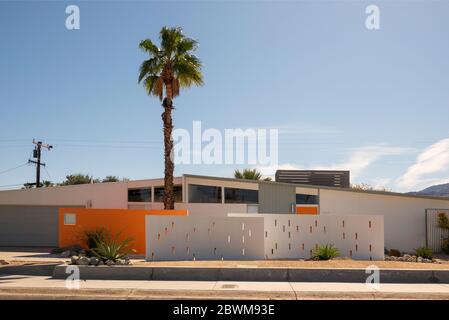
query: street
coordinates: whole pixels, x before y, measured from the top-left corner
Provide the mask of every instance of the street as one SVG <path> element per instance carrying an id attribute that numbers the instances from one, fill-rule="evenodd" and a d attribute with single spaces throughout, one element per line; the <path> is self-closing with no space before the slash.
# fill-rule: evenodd
<path id="1" fill-rule="evenodd" d="M 449 284 L 381 284 L 377 287 L 369 286 L 363 283 L 313 283 L 283 282 L 237 282 L 193 281 L 131 281 L 109 280 L 88 280 L 79 282 L 79 289 L 74 288 L 75 282 L 68 283 L 73 289 L 67 289 L 65 280 L 57 280 L 44 276 L 0 275 L 0 299 L 283 299 L 296 300 L 319 299 L 449 299 Z"/>

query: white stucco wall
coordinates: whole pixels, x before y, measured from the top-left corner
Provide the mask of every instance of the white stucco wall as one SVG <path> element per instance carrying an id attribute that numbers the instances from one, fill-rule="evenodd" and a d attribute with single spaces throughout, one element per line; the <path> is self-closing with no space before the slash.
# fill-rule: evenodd
<path id="1" fill-rule="evenodd" d="M 332 215 L 324 216 L 311 216 L 287 214 L 239 214 L 217 215 L 203 213 L 186 216 L 160 216 L 150 215 L 146 216 L 146 236 L 147 246 L 146 259 L 151 260 L 220 260 L 289 259 L 310 258 L 312 250 L 318 245 L 332 244 L 340 250 L 342 256 L 350 256 L 356 259 L 384 260 L 383 216 L 352 215 L 336 216 Z"/>
<path id="2" fill-rule="evenodd" d="M 320 189 L 320 215 L 384 215 L 385 228 L 385 247 L 389 249 L 394 248 L 402 251 L 413 252 L 415 248 L 425 245 L 426 239 L 425 210 L 428 208 L 449 208 L 449 200 L 441 199 L 435 199 L 398 196 L 333 190 Z"/>
<path id="3" fill-rule="evenodd" d="M 117 182 L 115 183 L 104 183 L 64 186 L 34 189 L 0 191 L 0 205 L 45 205 L 49 206 L 53 205 L 60 206 L 87 206 L 89 201 L 93 208 L 127 208 L 127 182 Z"/>

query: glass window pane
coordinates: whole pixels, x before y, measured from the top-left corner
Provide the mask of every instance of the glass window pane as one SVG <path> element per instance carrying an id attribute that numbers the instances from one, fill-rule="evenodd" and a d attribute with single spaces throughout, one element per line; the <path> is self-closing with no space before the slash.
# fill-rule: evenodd
<path id="1" fill-rule="evenodd" d="M 164 194 L 164 187 L 155 187 L 154 190 L 154 201 L 157 202 L 163 202 Z M 180 185 L 175 185 L 174 188 L 174 194 L 175 202 L 182 202 L 182 186 Z"/>
<path id="2" fill-rule="evenodd" d="M 237 188 L 225 188 L 225 203 L 242 203 L 257 204 L 258 202 L 258 190 L 241 189 Z"/>
<path id="3" fill-rule="evenodd" d="M 189 191 L 189 203 L 222 203 L 221 187 L 212 186 L 198 185 L 189 184 L 188 193 Z"/>
<path id="4" fill-rule="evenodd" d="M 140 188 L 138 189 L 129 189 L 128 192 L 128 202 L 151 202 L 151 189 L 149 188 Z"/>
<path id="5" fill-rule="evenodd" d="M 296 194 L 296 204 L 310 204 L 317 205 L 318 203 L 318 196 L 314 195 L 298 194 Z"/>

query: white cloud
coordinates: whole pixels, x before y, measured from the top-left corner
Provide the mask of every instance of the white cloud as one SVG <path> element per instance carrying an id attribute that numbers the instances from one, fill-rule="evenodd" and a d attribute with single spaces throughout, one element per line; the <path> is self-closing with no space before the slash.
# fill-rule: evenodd
<path id="1" fill-rule="evenodd" d="M 287 163 L 285 164 L 277 165 L 263 166 L 257 167 L 258 171 L 260 171 L 261 172 L 263 176 L 272 178 L 274 181 L 274 177 L 277 170 L 299 170 L 304 169 L 299 166 L 293 164 Z"/>
<path id="2" fill-rule="evenodd" d="M 437 142 L 426 148 L 423 152 L 419 154 L 414 164 L 408 168 L 405 174 L 396 180 L 397 186 L 404 188 L 410 188 L 423 187 L 448 180 L 441 177 L 429 177 L 428 175 L 447 171 L 449 175 L 449 138 L 446 138 Z"/>
<path id="3" fill-rule="evenodd" d="M 312 165 L 304 168 L 304 166 L 288 163 L 277 166 L 271 166 L 259 167 L 258 170 L 265 176 L 273 177 L 277 169 L 292 170 L 310 169 L 317 170 L 350 170 L 352 179 L 356 177 L 374 162 L 385 156 L 398 155 L 410 150 L 406 148 L 386 146 L 387 145 L 376 145 L 374 146 L 369 146 L 361 147 L 353 151 L 349 156 L 347 160 L 340 163 L 325 165 Z"/>
<path id="4" fill-rule="evenodd" d="M 313 169 L 320 170 L 351 170 L 351 178 L 354 178 L 360 175 L 363 170 L 364 170 L 374 162 L 385 156 L 398 155 L 402 154 L 408 150 L 407 148 L 385 146 L 383 145 L 377 145 L 375 146 L 367 146 L 359 148 L 352 152 L 349 157 L 347 161 L 340 163 L 328 165 L 322 165 L 314 166 Z"/>

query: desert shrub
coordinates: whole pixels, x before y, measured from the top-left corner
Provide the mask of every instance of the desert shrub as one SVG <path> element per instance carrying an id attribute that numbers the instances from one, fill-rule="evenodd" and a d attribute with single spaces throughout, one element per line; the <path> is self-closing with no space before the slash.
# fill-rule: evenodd
<path id="1" fill-rule="evenodd" d="M 449 254 L 449 238 L 444 238 L 443 241 L 442 246 L 441 250 L 442 248 L 442 250 L 445 254 Z"/>
<path id="2" fill-rule="evenodd" d="M 390 249 L 388 253 L 389 256 L 399 257 L 401 256 L 401 252 L 399 250 L 395 249 Z"/>
<path id="3" fill-rule="evenodd" d="M 445 212 L 441 212 L 439 213 L 438 214 L 438 226 L 443 229 L 449 229 L 449 219 Z"/>
<path id="4" fill-rule="evenodd" d="M 415 255 L 419 257 L 421 257 L 427 259 L 432 259 L 433 257 L 433 253 L 431 248 L 425 247 L 420 247 L 415 249 Z"/>
<path id="5" fill-rule="evenodd" d="M 338 249 L 331 244 L 326 244 L 328 245 L 322 245 L 313 250 L 312 255 L 313 259 L 318 260 L 329 260 L 337 257 L 341 255 Z"/>
<path id="6" fill-rule="evenodd" d="M 110 233 L 108 229 L 105 227 L 98 227 L 98 228 L 91 230 L 85 230 L 84 233 L 84 239 L 86 244 L 89 249 L 93 249 L 97 247 L 97 243 L 99 242 L 103 242 L 106 238 L 110 237 Z"/>
<path id="7" fill-rule="evenodd" d="M 130 248 L 130 243 L 134 240 L 129 237 L 124 239 L 120 239 L 122 234 L 118 233 L 112 236 L 108 231 L 103 238 L 95 238 L 95 248 L 92 248 L 92 251 L 95 256 L 104 261 L 110 260 L 115 262 L 119 259 L 123 259 L 130 254 L 135 253 L 135 250 Z"/>

